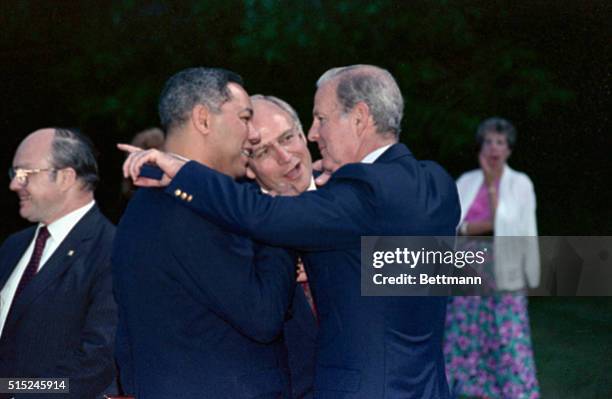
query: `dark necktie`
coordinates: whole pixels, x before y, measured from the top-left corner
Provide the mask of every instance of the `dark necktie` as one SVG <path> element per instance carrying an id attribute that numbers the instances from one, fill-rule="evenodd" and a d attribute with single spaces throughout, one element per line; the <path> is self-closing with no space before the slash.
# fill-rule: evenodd
<path id="1" fill-rule="evenodd" d="M 23 290 L 30 282 L 34 277 L 37 274 L 43 252 L 46 242 L 50 235 L 46 226 L 44 226 L 39 229 L 37 238 L 36 239 L 33 252 L 19 283 L 17 289 L 15 293 L 14 299 L 18 297 Z"/>

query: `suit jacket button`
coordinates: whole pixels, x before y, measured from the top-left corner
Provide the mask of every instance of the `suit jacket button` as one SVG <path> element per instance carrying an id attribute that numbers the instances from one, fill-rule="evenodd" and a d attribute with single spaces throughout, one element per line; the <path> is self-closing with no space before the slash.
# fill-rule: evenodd
<path id="1" fill-rule="evenodd" d="M 182 200 L 186 200 L 188 195 L 187 193 L 183 192 L 180 196 Z"/>
<path id="2" fill-rule="evenodd" d="M 191 202 L 193 198 L 192 194 L 191 196 L 190 194 L 187 198 L 187 202 Z"/>
<path id="3" fill-rule="evenodd" d="M 176 189 L 174 193 L 177 197 L 181 195 L 182 191 L 180 189 Z"/>

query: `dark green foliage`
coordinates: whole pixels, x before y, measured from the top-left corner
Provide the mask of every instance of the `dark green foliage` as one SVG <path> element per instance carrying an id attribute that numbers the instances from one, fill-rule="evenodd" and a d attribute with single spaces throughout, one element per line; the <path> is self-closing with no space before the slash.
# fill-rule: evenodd
<path id="1" fill-rule="evenodd" d="M 157 124 L 156 99 L 165 80 L 179 69 L 198 65 L 221 66 L 238 71 L 245 79 L 249 92 L 279 95 L 297 107 L 306 128 L 310 125 L 314 82 L 329 67 L 369 62 L 387 68 L 397 77 L 407 102 L 401 139 L 420 157 L 437 159 L 455 176 L 477 166 L 473 142 L 474 128 L 483 117 L 500 114 L 515 122 L 520 136 L 510 164 L 528 173 L 534 181 L 539 202 L 540 232 L 572 234 L 609 231 L 609 227 L 592 223 L 609 212 L 604 199 L 609 196 L 600 170 L 606 170 L 605 150 L 610 143 L 605 127 L 609 112 L 609 32 L 610 6 L 605 2 L 532 2 L 421 0 L 400 2 L 387 0 L 287 1 L 258 0 L 102 1 L 93 0 L 40 2 L 7 0 L 1 3 L 0 69 L 4 83 L 1 124 L 12 133 L 2 156 L 7 167 L 18 139 L 38 126 L 53 125 L 80 126 L 101 148 L 103 177 L 107 182 L 97 194 L 116 218 L 121 213 L 116 203 L 121 155 L 114 150 L 114 141 L 129 140 L 136 131 Z M 577 162 L 586 162 L 592 179 L 576 190 L 563 192 L 567 175 L 580 182 L 583 175 L 573 166 Z M 603 215 L 571 210 L 586 190 L 596 191 L 594 207 Z M 572 211 L 561 220 L 555 216 Z"/>

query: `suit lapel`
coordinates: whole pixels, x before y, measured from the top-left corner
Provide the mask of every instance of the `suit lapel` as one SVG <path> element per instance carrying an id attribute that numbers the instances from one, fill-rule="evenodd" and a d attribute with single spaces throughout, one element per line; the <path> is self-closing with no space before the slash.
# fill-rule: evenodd
<path id="1" fill-rule="evenodd" d="M 36 230 L 36 226 L 34 226 L 22 232 L 20 237 L 16 237 L 14 244 L 10 242 L 10 253 L 7 249 L 7 255 L 2 259 L 2 263 L 0 265 L 0 290 L 4 286 L 17 265 L 17 264 L 34 237 Z"/>
<path id="2" fill-rule="evenodd" d="M 36 276 L 13 302 L 9 317 L 6 321 L 5 329 L 9 329 L 20 317 L 30 304 L 54 281 L 63 275 L 85 251 L 86 242 L 90 240 L 95 236 L 96 228 L 100 219 L 100 214 L 97 206 L 94 206 L 73 228 Z"/>

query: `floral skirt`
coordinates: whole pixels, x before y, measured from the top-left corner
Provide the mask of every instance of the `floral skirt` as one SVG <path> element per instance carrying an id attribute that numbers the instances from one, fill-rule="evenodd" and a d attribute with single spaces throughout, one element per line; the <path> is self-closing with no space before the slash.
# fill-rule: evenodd
<path id="1" fill-rule="evenodd" d="M 480 297 L 474 296 L 454 297 L 448 302 L 444 350 L 446 362 L 446 372 L 451 390 L 461 395 L 484 398 L 524 399 L 534 399 L 540 397 L 533 356 L 527 312 L 527 297 L 519 294 L 503 294 L 494 296 Z"/>

